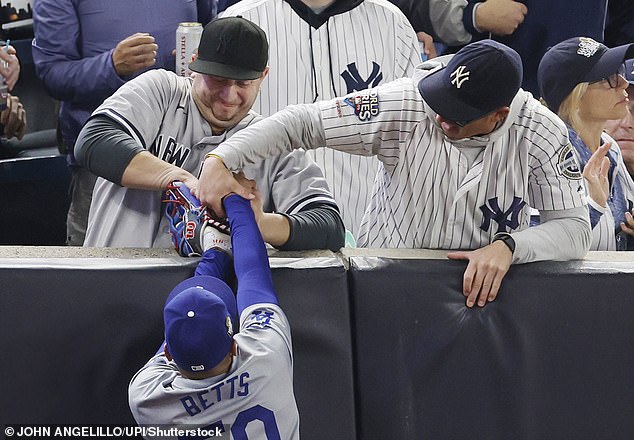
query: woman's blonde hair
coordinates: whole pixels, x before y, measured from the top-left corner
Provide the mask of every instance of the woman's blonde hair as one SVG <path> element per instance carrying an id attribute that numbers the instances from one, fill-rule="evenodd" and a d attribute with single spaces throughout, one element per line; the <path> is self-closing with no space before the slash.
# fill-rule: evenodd
<path id="1" fill-rule="evenodd" d="M 565 122 L 572 127 L 575 132 L 579 133 L 583 124 L 579 115 L 580 102 L 587 90 L 589 84 L 587 81 L 576 85 L 575 87 L 562 102 L 557 112 L 558 116 Z"/>

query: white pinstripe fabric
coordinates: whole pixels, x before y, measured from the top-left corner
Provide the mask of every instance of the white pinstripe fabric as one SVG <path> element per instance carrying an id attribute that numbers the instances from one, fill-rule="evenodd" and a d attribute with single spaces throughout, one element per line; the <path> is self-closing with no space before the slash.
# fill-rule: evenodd
<path id="1" fill-rule="evenodd" d="M 378 175 L 370 203 L 364 216 L 358 240 L 359 246 L 372 247 L 475 249 L 490 243 L 499 226 L 493 219 L 487 229 L 480 228 L 486 224 L 483 209 L 495 199 L 504 212 L 510 207 L 515 197 L 526 203 L 519 212 L 517 228 L 511 229 L 508 225 L 503 229 L 509 232 L 525 229 L 529 223 L 531 206 L 541 210 L 557 210 L 574 208 L 585 205 L 581 180 L 569 180 L 558 170 L 559 154 L 570 147 L 564 124 L 527 93 L 520 91 L 512 103 L 510 113 L 503 125 L 480 142 L 484 148 L 470 168 L 464 155 L 456 147 L 458 143 L 449 141 L 434 121 L 434 113 L 422 100 L 413 79 L 403 79 L 378 89 L 380 114 L 368 121 L 361 121 L 352 108 L 342 100 L 333 100 L 321 105 L 327 146 L 353 152 L 361 144 L 368 154 L 376 153 L 384 165 L 384 171 Z"/>
<path id="2" fill-rule="evenodd" d="M 365 80 L 371 77 L 375 63 L 379 66 L 382 77 L 376 84 L 411 75 L 420 58 L 419 48 L 414 31 L 405 17 L 397 7 L 385 0 L 366 0 L 348 12 L 332 16 L 317 29 L 311 27 L 284 0 L 244 0 L 227 9 L 223 15 L 240 15 L 256 23 L 266 32 L 270 46 L 270 71 L 267 79 L 263 82 L 259 97 L 252 108 L 266 117 L 292 104 L 307 103 L 346 94 L 350 91 L 342 74 L 350 70 L 348 65 L 354 63 L 361 79 Z M 346 227 L 356 235 L 368 200 L 379 162 L 373 157 L 352 156 L 328 149 L 309 152 L 321 168 L 340 208 Z M 311 62 L 311 53 L 314 60 L 314 73 L 316 77 L 316 90 L 313 83 L 313 70 Z"/>

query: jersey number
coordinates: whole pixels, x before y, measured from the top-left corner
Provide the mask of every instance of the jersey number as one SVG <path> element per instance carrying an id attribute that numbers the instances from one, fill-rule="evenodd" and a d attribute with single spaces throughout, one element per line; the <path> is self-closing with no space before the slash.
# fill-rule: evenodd
<path id="1" fill-rule="evenodd" d="M 270 410 L 260 405 L 257 405 L 239 412 L 231 428 L 231 434 L 235 440 L 248 440 L 246 429 L 248 424 L 258 419 L 263 424 L 267 440 L 281 440 L 274 413 Z M 213 430 L 217 426 L 223 428 L 223 422 L 221 420 L 204 427 L 205 430 L 209 429 Z"/>

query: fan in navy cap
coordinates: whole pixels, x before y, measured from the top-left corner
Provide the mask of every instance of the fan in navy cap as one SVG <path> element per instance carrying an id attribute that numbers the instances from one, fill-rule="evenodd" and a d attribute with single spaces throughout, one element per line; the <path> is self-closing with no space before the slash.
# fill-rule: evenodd
<path id="1" fill-rule="evenodd" d="M 567 124 L 570 140 L 579 157 L 588 194 L 589 209 L 593 236 L 591 250 L 625 250 L 634 248 L 634 184 L 625 165 L 618 144 L 603 130 L 608 120 L 625 118 L 628 113 L 628 82 L 624 76 L 626 59 L 634 57 L 634 44 L 610 48 L 588 37 L 575 37 L 556 44 L 547 51 L 539 64 L 538 81 L 543 100 Z"/>
<path id="2" fill-rule="evenodd" d="M 246 438 L 248 425 L 250 438 L 276 438 L 295 440 L 299 438 L 299 418 L 293 390 L 293 356 L 289 322 L 278 303 L 272 281 L 267 252 L 249 201 L 232 194 L 223 201 L 230 222 L 231 238 L 216 228 L 205 228 L 205 249 L 194 276 L 175 286 L 164 305 L 165 344 L 132 379 L 129 386 L 129 403 L 134 419 L 141 425 L 190 426 L 204 426 L 209 433 L 203 437 Z M 188 191 L 189 202 L 178 213 L 187 224 L 196 221 L 188 206 L 201 206 Z M 173 229 L 174 239 L 180 242 L 187 233 L 185 227 Z M 226 282 L 232 280 L 234 268 L 238 286 L 236 296 Z M 255 186 L 255 182 L 244 179 L 245 183 Z"/>
<path id="3" fill-rule="evenodd" d="M 446 66 L 427 76 L 419 82 L 420 93 L 431 108 L 445 120 L 463 126 L 510 104 L 520 88 L 522 80 L 522 62 L 518 53 L 506 46 L 493 40 L 483 40 L 466 46 L 450 59 Z"/>

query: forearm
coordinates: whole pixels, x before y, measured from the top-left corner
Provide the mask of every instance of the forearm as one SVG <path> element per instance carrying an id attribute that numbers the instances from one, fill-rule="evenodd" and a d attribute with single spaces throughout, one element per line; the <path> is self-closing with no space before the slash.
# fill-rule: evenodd
<path id="1" fill-rule="evenodd" d="M 252 126 L 239 131 L 213 151 L 214 155 L 221 157 L 226 167 L 230 170 L 235 172 L 241 170 L 247 165 L 259 162 L 269 157 L 280 155 L 298 148 L 313 149 L 325 145 L 323 128 L 318 107 L 313 105 L 298 105 L 292 106 L 258 122 Z"/>
<path id="2" fill-rule="evenodd" d="M 430 19 L 435 35 L 435 39 L 445 44 L 452 46 L 463 45 L 469 43 L 472 39 L 471 33 L 465 28 L 462 17 L 467 4 L 467 0 L 433 0 L 429 2 L 429 11 Z M 415 3 L 423 5 L 426 2 L 417 2 Z"/>
<path id="3" fill-rule="evenodd" d="M 515 251 L 513 257 L 513 263 L 525 263 L 546 260 L 567 260 L 583 258 L 590 246 L 592 239 L 591 229 L 589 224 L 587 207 L 583 206 L 574 209 L 555 211 L 540 211 L 541 224 L 516 233 L 511 234 L 516 244 Z"/>
<path id="4" fill-rule="evenodd" d="M 268 255 L 249 202 L 241 197 L 234 195 L 230 195 L 224 199 L 224 205 L 230 222 L 231 230 L 232 252 L 233 252 L 235 273 L 238 281 L 237 302 L 239 315 L 246 308 L 254 304 L 263 303 L 269 303 L 278 304 L 272 280 L 268 259 Z"/>
<path id="5" fill-rule="evenodd" d="M 465 30 L 474 36 L 485 36 L 484 32 L 477 27 L 476 13 L 478 8 L 482 2 L 475 1 L 469 0 L 463 12 L 463 23 Z"/>
<path id="6" fill-rule="evenodd" d="M 51 96 L 58 100 L 89 103 L 94 102 L 101 102 L 119 88 L 125 81 L 117 75 L 113 65 L 111 51 L 106 52 L 94 57 L 72 60 L 47 60 L 43 55 L 37 55 L 34 48 L 34 57 L 37 61 L 36 63 L 38 75 L 42 80 Z"/>
<path id="7" fill-rule="evenodd" d="M 282 248 L 288 241 L 291 234 L 291 227 L 289 219 L 282 214 L 274 213 L 263 213 L 257 222 L 264 241 L 277 248 Z"/>
<path id="8" fill-rule="evenodd" d="M 329 249 L 335 252 L 344 246 L 345 236 L 345 228 L 339 213 L 332 206 L 326 205 L 317 205 L 303 211 L 288 216 L 290 223 L 290 236 L 283 246 L 278 247 L 283 250 Z"/>
<path id="9" fill-rule="evenodd" d="M 146 151 L 125 131 L 115 122 L 104 116 L 96 116 L 88 121 L 81 131 L 75 146 L 75 155 L 78 163 L 95 174 L 120 185 L 140 189 L 160 190 L 165 189 L 168 183 L 175 180 L 188 181 L 193 177 L 189 172 L 163 161 Z"/>
<path id="10" fill-rule="evenodd" d="M 71 101 L 100 102 L 108 96 L 124 82 L 116 73 L 112 63 L 111 50 L 105 50 L 97 55 L 85 57 L 81 49 L 80 40 L 92 37 L 85 34 L 91 30 L 81 29 L 80 18 L 73 0 L 39 0 L 32 5 L 35 25 L 35 38 L 32 45 L 32 52 L 37 73 L 52 96 L 57 99 Z"/>

